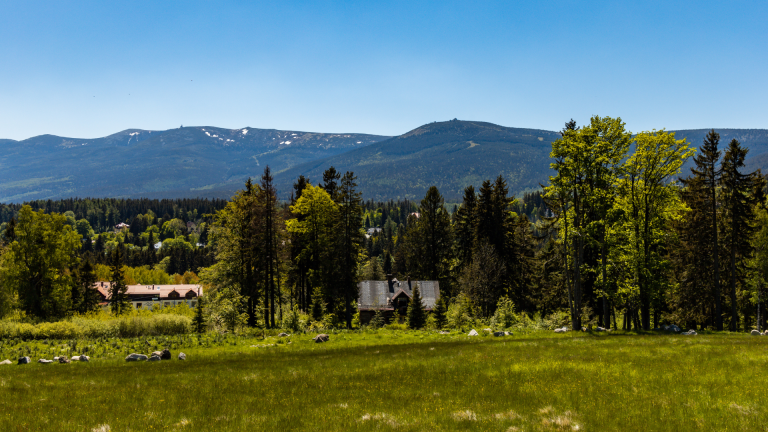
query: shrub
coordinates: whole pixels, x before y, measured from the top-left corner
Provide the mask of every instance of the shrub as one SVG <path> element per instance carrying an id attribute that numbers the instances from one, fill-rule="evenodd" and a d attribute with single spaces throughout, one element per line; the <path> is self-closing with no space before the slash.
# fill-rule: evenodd
<path id="1" fill-rule="evenodd" d="M 518 322 L 519 318 L 514 310 L 514 303 L 506 296 L 498 300 L 496 310 L 490 322 L 492 328 L 510 328 Z"/>
<path id="2" fill-rule="evenodd" d="M 306 320 L 307 316 L 299 311 L 298 305 L 294 305 L 292 310 L 286 314 L 286 317 L 284 321 L 284 326 L 293 332 L 297 332 L 306 328 Z M 301 315 L 305 315 L 304 319 L 303 321 Z"/>
<path id="3" fill-rule="evenodd" d="M 543 321 L 546 328 L 550 330 L 570 325 L 571 321 L 569 312 L 562 310 L 560 310 L 546 316 Z"/>
<path id="4" fill-rule="evenodd" d="M 0 339 L 17 338 L 25 340 L 68 339 L 110 337 L 133 337 L 144 336 L 177 335 L 190 333 L 192 329 L 192 320 L 185 316 L 170 314 L 137 315 L 108 319 L 101 319 L 97 313 L 95 317 L 78 316 L 66 321 L 50 322 L 35 324 L 0 321 Z"/>
<path id="5" fill-rule="evenodd" d="M 475 314 L 475 308 L 468 296 L 461 292 L 455 299 L 452 304 L 448 307 L 447 318 L 448 325 L 452 328 L 461 328 L 472 325 Z"/>
<path id="6" fill-rule="evenodd" d="M 405 323 L 399 323 L 394 320 L 393 321 L 393 322 L 384 326 L 384 328 L 388 329 L 389 330 L 407 330 L 409 326 Z"/>
<path id="7" fill-rule="evenodd" d="M 373 316 L 368 325 L 373 328 L 380 328 L 384 326 L 386 324 L 385 321 L 383 314 L 381 310 L 377 309 Z"/>

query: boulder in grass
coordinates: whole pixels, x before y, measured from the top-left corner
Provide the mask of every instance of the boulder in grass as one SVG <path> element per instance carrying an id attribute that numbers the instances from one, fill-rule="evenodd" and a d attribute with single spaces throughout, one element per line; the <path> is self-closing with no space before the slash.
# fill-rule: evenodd
<path id="1" fill-rule="evenodd" d="M 477 331 L 473 329 L 468 333 L 468 336 L 477 336 L 479 335 Z"/>
<path id="2" fill-rule="evenodd" d="M 162 351 L 155 351 L 150 354 L 150 357 L 153 356 L 161 357 L 162 353 Z"/>
<path id="3" fill-rule="evenodd" d="M 450 333 L 450 331 L 442 331 L 440 332 L 439 333 L 439 334 L 444 335 L 449 335 Z"/>
<path id="4" fill-rule="evenodd" d="M 757 330 L 753 330 L 750 332 L 752 336 L 759 336 L 760 334 L 761 333 Z"/>
<path id="5" fill-rule="evenodd" d="M 161 360 L 170 360 L 172 359 L 172 355 L 169 349 L 164 349 L 161 354 L 160 356 Z"/>
<path id="6" fill-rule="evenodd" d="M 60 358 L 59 356 L 58 362 L 61 364 L 69 364 L 71 361 L 65 356 L 61 356 Z"/>
<path id="7" fill-rule="evenodd" d="M 49 364 L 54 363 L 54 361 L 46 359 L 40 359 L 39 358 L 38 363 L 43 364 Z"/>
<path id="8" fill-rule="evenodd" d="M 507 332 L 500 331 L 492 333 L 494 336 L 499 337 L 505 336 L 508 334 L 506 334 Z"/>
<path id="9" fill-rule="evenodd" d="M 766 330 L 763 334 L 767 336 L 768 336 L 768 330 Z"/>
<path id="10" fill-rule="evenodd" d="M 5 360 L 1 362 L 0 361 L 0 365 L 9 365 L 13 363 L 9 360 L 7 359 Z"/>
<path id="11" fill-rule="evenodd" d="M 150 361 L 161 361 L 161 357 L 159 356 L 153 355 L 147 360 Z"/>
<path id="12" fill-rule="evenodd" d="M 182 352 L 180 352 L 178 356 L 178 360 L 186 360 L 186 354 L 185 354 Z"/>
<path id="13" fill-rule="evenodd" d="M 493 333 L 493 330 L 489 328 L 485 328 L 487 329 L 482 330 L 489 333 Z"/>
<path id="14" fill-rule="evenodd" d="M 89 362 L 91 358 L 85 355 L 81 355 L 78 357 L 78 361 L 83 362 Z"/>
<path id="15" fill-rule="evenodd" d="M 145 361 L 149 358 L 147 356 L 142 354 L 132 353 L 125 358 L 125 361 Z"/>
<path id="16" fill-rule="evenodd" d="M 327 342 L 329 339 L 329 335 L 325 334 L 320 334 L 313 338 L 313 339 L 316 343 L 320 343 Z"/>
<path id="17" fill-rule="evenodd" d="M 29 364 L 31 363 L 31 359 L 27 356 L 19 357 L 17 365 Z"/>
<path id="18" fill-rule="evenodd" d="M 285 332 L 278 334 L 278 337 L 286 337 L 290 336 L 290 334 L 284 333 Z"/>

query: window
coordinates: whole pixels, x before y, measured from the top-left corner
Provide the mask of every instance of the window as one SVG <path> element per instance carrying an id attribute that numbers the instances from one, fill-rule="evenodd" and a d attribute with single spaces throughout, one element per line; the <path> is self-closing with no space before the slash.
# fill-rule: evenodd
<path id="1" fill-rule="evenodd" d="M 141 309 L 142 307 L 142 303 L 136 303 L 136 307 L 137 309 Z"/>

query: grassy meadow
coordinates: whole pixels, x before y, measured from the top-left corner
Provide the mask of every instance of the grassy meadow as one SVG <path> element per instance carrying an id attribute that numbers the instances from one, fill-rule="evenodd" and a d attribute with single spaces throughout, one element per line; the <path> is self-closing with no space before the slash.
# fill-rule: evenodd
<path id="1" fill-rule="evenodd" d="M 768 430 L 768 407 L 765 403 L 768 338 L 737 334 L 701 334 L 697 336 L 617 333 L 610 334 L 531 332 L 505 337 L 466 337 L 464 332 L 441 335 L 435 332 L 382 330 L 332 333 L 329 343 L 312 343 L 310 333 L 280 339 L 269 335 L 265 339 L 220 335 L 78 340 L 75 352 L 91 346 L 92 359 L 90 363 L 9 365 L 0 366 L 0 431 L 54 430 L 73 431 L 215 430 L 219 431 L 292 430 L 341 431 L 370 430 L 429 431 L 458 430 L 510 431 L 586 430 L 609 431 Z M 56 353 L 73 353 L 72 341 L 5 341 L 0 349 L 1 360 L 24 351 L 39 353 L 33 360 Z M 173 361 L 129 363 L 122 361 L 126 352 L 148 352 L 163 345 L 173 349 Z M 179 350 L 188 354 L 188 361 L 175 360 Z"/>

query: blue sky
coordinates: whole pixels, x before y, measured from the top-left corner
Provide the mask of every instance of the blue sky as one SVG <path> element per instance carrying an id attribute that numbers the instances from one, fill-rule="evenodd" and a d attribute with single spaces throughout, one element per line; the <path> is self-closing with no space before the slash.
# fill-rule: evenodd
<path id="1" fill-rule="evenodd" d="M 324 132 L 357 132 L 397 135 L 429 122 L 455 118 L 487 121 L 507 126 L 559 130 L 570 117 L 583 124 L 594 114 L 622 117 L 630 130 L 727 127 L 768 129 L 768 2 L 679 2 L 495 1 L 297 2 L 159 1 L 102 2 L 0 0 L 0 138 L 22 139 L 46 133 L 88 139 L 130 128 L 163 129 L 184 126 L 254 127 Z"/>

